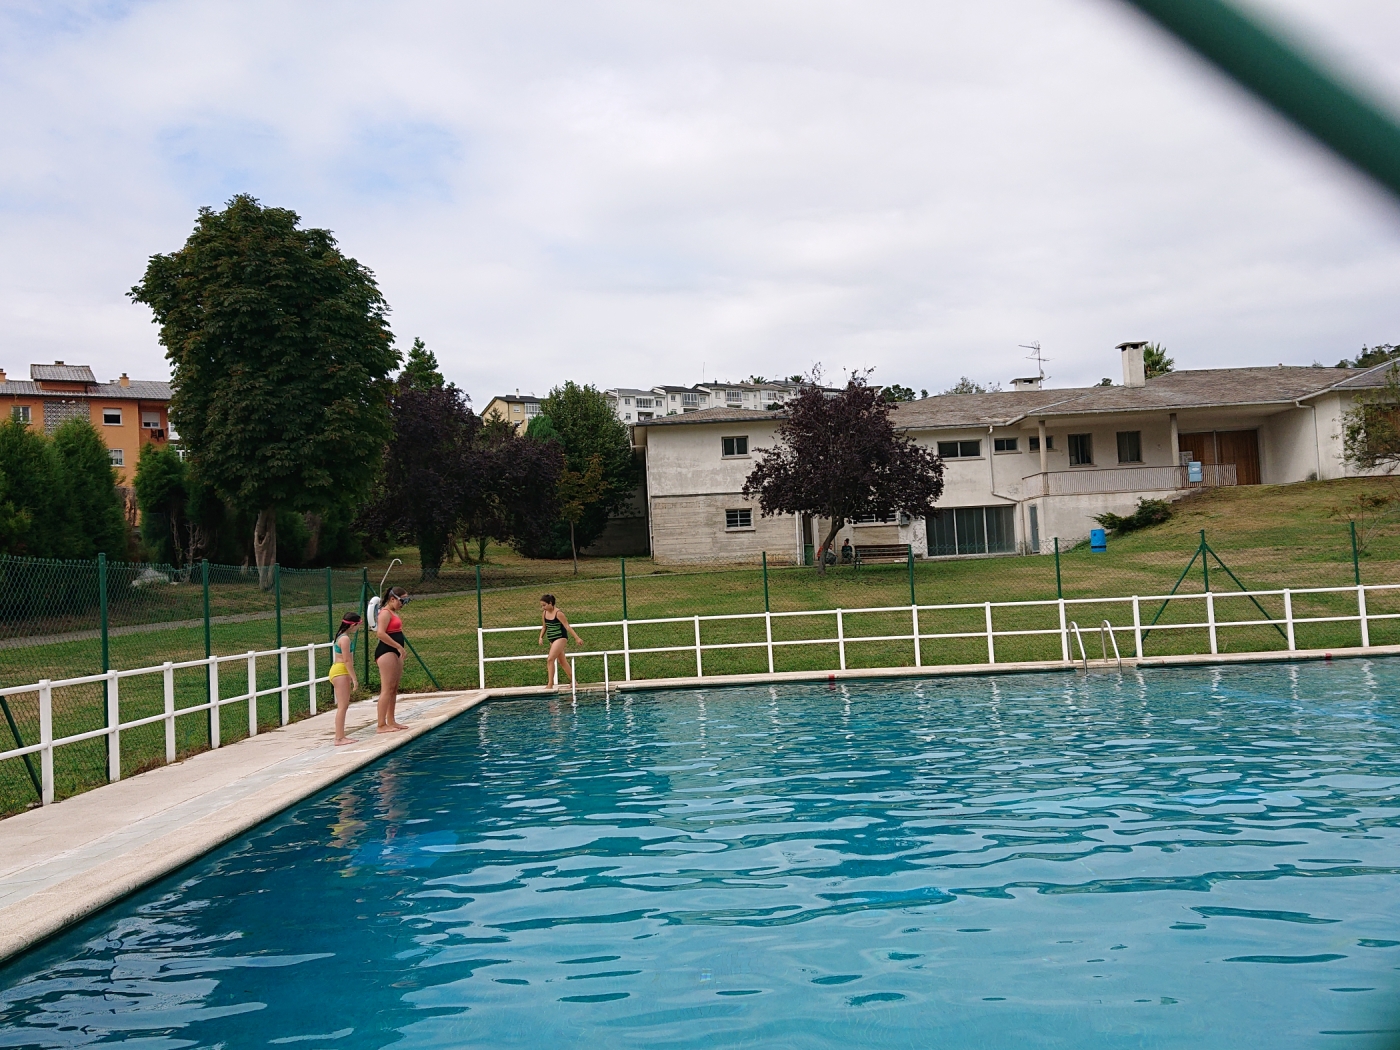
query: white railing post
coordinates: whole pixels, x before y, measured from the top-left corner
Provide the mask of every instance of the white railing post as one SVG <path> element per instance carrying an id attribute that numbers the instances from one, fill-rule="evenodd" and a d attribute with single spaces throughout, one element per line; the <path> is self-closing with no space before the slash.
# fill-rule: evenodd
<path id="1" fill-rule="evenodd" d="M 279 695 L 280 707 L 280 724 L 286 726 L 290 720 L 290 706 L 288 660 L 288 650 L 285 646 L 278 650 L 278 662 L 280 691 Z"/>
<path id="2" fill-rule="evenodd" d="M 1141 621 L 1139 596 L 1133 595 L 1132 603 L 1135 644 L 1135 654 L 1138 661 L 1143 660 L 1143 645 Z"/>
<path id="3" fill-rule="evenodd" d="M 53 753 L 52 692 L 49 678 L 39 681 L 39 711 L 41 755 L 41 805 L 48 805 L 54 803 L 55 795 Z"/>
<path id="4" fill-rule="evenodd" d="M 256 655 L 255 651 L 248 651 L 247 656 L 248 700 L 248 729 L 250 738 L 256 736 L 258 731 L 257 704 L 257 674 Z"/>
<path id="5" fill-rule="evenodd" d="M 1209 632 L 1210 650 L 1212 655 L 1218 654 L 1217 631 L 1213 592 L 1206 592 L 1207 620 Z"/>
<path id="6" fill-rule="evenodd" d="M 1361 633 L 1361 647 L 1370 647 L 1369 630 L 1365 589 L 1364 585 L 1357 585 L 1357 592 L 1358 610 Z"/>
<path id="7" fill-rule="evenodd" d="M 774 652 L 772 632 L 772 620 L 770 611 L 765 611 L 766 644 L 767 648 L 768 670 L 770 674 L 774 673 Z"/>
<path id="8" fill-rule="evenodd" d="M 630 648 L 629 625 L 625 618 L 622 623 L 623 648 L 624 662 L 624 680 L 631 682 Z"/>
<path id="9" fill-rule="evenodd" d="M 839 656 L 839 663 L 840 669 L 844 671 L 846 668 L 846 656 L 844 626 L 843 610 L 839 608 L 836 610 Z"/>
<path id="10" fill-rule="evenodd" d="M 1284 608 L 1286 624 L 1287 644 L 1289 651 L 1296 651 L 1295 628 L 1293 613 L 1291 590 L 1286 588 L 1283 593 L 1284 601 Z"/>
<path id="11" fill-rule="evenodd" d="M 109 782 L 116 782 L 120 780 L 121 774 L 119 681 L 116 670 L 108 671 L 106 686 L 107 723 L 109 728 L 108 751 L 108 772 Z"/>
<path id="12" fill-rule="evenodd" d="M 603 661 L 604 671 L 605 697 L 610 691 L 609 655 L 606 651 L 603 654 Z"/>
<path id="13" fill-rule="evenodd" d="M 208 674 L 210 706 L 209 713 L 209 735 L 211 748 L 216 749 L 220 746 L 221 729 L 220 724 L 220 702 L 218 662 L 218 656 L 211 656 L 208 660 Z"/>
<path id="14" fill-rule="evenodd" d="M 571 694 L 572 702 L 576 704 L 577 698 L 577 673 L 575 657 L 572 655 L 569 656 L 571 680 Z"/>
<path id="15" fill-rule="evenodd" d="M 1058 601 L 1058 605 L 1060 632 L 1062 647 L 1062 660 L 1065 662 L 1071 662 L 1070 657 L 1070 650 L 1068 642 L 1069 637 L 1067 624 L 1065 600 L 1061 597 Z"/>
<path id="16" fill-rule="evenodd" d="M 993 629 L 992 614 L 992 606 L 990 602 L 985 602 L 985 620 L 987 640 L 988 658 L 988 664 L 996 664 L 995 655 Z"/>
<path id="17" fill-rule="evenodd" d="M 914 647 L 915 667 L 922 668 L 921 649 L 920 626 L 917 605 L 911 606 Z"/>
<path id="18" fill-rule="evenodd" d="M 694 618 L 695 647 L 696 655 L 696 677 L 703 677 L 703 670 L 701 640 L 700 618 L 697 614 Z"/>
<path id="19" fill-rule="evenodd" d="M 477 637 L 478 649 L 479 677 L 479 689 L 485 690 L 486 686 L 486 679 L 484 649 L 484 628 L 478 627 Z"/>
<path id="20" fill-rule="evenodd" d="M 165 750 L 167 764 L 174 762 L 176 753 L 175 715 L 175 698 L 173 664 L 168 661 L 163 664 L 164 708 Z"/>
<path id="21" fill-rule="evenodd" d="M 309 713 L 314 716 L 317 712 L 317 694 L 316 671 L 315 643 L 307 644 L 308 685 L 309 701 Z"/>

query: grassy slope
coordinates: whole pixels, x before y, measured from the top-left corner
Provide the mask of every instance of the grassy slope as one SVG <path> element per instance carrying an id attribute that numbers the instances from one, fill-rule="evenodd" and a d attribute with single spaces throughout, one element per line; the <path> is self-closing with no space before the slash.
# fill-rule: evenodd
<path id="1" fill-rule="evenodd" d="M 1390 482 L 1352 480 L 1273 487 L 1219 489 L 1182 502 L 1169 523 L 1111 541 L 1106 555 L 1081 548 L 1061 554 L 1060 575 L 1065 598 L 1163 594 L 1171 589 L 1197 548 L 1201 528 L 1226 565 L 1250 588 L 1348 586 L 1354 579 L 1347 517 L 1363 510 L 1361 571 L 1366 583 L 1400 583 L 1400 529 L 1364 506 L 1395 494 Z M 486 626 L 538 625 L 538 593 L 550 589 L 575 623 L 622 618 L 622 584 L 615 559 L 583 559 L 577 579 L 567 562 L 532 562 L 495 550 L 483 572 L 482 612 Z M 839 566 L 824 578 L 805 568 L 774 568 L 768 574 L 768 602 L 774 612 L 902 606 L 905 612 L 845 616 L 847 638 L 910 632 L 910 579 L 906 565 L 854 569 Z M 628 559 L 627 601 L 629 619 L 764 612 L 764 581 L 758 568 L 667 572 L 645 559 Z M 390 577 L 425 595 L 405 610 L 408 635 L 444 687 L 474 686 L 477 678 L 477 595 L 423 593 L 413 551 L 398 551 L 405 561 Z M 1057 591 L 1053 556 L 970 559 L 916 563 L 913 588 L 921 605 L 1055 599 Z M 0 673 L 7 684 L 88 673 L 100 666 L 96 640 L 0 650 Z M 113 665 L 132 667 L 203 656 L 203 627 L 130 634 L 113 640 Z M 1052 634 L 997 639 L 997 660 L 1059 658 L 1058 611 L 1053 606 L 996 611 L 996 629 L 1043 630 Z M 56 734 L 76 732 L 102 725 L 101 689 L 83 686 L 56 698 Z M 99 783 L 106 765 L 104 744 L 72 746 L 58 763 L 61 795 Z M 912 642 L 851 642 L 847 646 L 848 667 L 904 665 L 913 662 Z M 268 621 L 216 625 L 214 651 L 236 653 L 272 645 Z M 129 772 L 163 759 L 163 730 L 159 724 L 123 737 L 124 766 Z M 924 664 L 986 660 L 984 637 L 923 642 Z M 632 625 L 632 648 L 693 645 L 695 624 Z M 982 632 L 986 613 L 980 608 L 920 614 L 923 633 Z M 633 656 L 633 678 L 694 674 L 695 652 Z M 837 666 L 837 646 L 825 644 L 777 649 L 774 666 L 780 670 Z M 766 670 L 765 648 L 705 653 L 706 674 Z M 122 719 L 157 713 L 164 703 L 158 680 L 123 685 Z M 1264 618 L 1248 601 L 1224 596 L 1236 586 L 1212 561 L 1212 586 L 1220 619 Z M 775 640 L 835 636 L 834 616 L 776 618 Z M 1147 636 L 1146 653 L 1206 651 L 1204 630 L 1156 631 Z M 762 618 L 705 624 L 704 642 L 763 642 Z M 1223 650 L 1283 648 L 1284 640 L 1273 626 L 1222 631 Z M 1123 603 L 1070 605 L 1068 615 L 1087 628 L 1108 617 L 1117 627 L 1132 624 L 1131 606 Z M 22 766 L 12 761 L 0 764 L 0 813 L 33 794 Z M 1299 646 L 1357 644 L 1356 624 L 1300 626 Z M 1294 597 L 1295 616 L 1355 614 L 1355 598 L 1344 596 Z M 319 613 L 284 617 L 284 639 L 295 644 L 323 640 L 325 617 Z M 487 637 L 488 656 L 538 654 L 534 630 Z M 524 684 L 542 680 L 541 661 L 491 665 L 490 684 Z M 177 719 L 177 740 L 181 754 L 207 746 L 207 716 L 200 714 Z M 176 674 L 177 706 L 204 702 L 205 687 L 200 670 Z M 441 591 L 474 589 L 475 567 L 449 567 L 435 586 Z M 620 626 L 584 630 L 588 650 L 622 647 Z M 224 709 L 223 740 L 247 734 L 246 704 Z M 1174 603 L 1162 616 L 1162 624 L 1202 619 L 1204 603 Z M 219 691 L 228 697 L 246 689 L 246 665 L 226 666 Z M 38 720 L 33 698 L 11 702 L 27 740 Z M 1378 621 L 1371 629 L 1373 643 L 1400 641 L 1400 621 Z M 403 684 L 407 690 L 431 688 L 427 675 L 411 660 Z M 602 681 L 602 660 L 582 658 L 580 679 Z M 1372 598 L 1370 613 L 1400 613 L 1400 598 Z M 1204 581 L 1198 562 L 1179 590 L 1200 594 Z M 277 724 L 276 698 L 260 702 L 259 724 Z M 257 669 L 261 688 L 276 684 L 276 669 L 267 660 Z M 1262 599 L 1269 616 L 1282 617 L 1282 598 Z M 309 708 L 303 689 L 293 699 L 294 716 Z M 1157 606 L 1144 603 L 1141 616 L 1148 623 Z M 370 567 L 371 583 L 377 586 L 384 567 Z M 609 673 L 621 677 L 620 657 L 612 659 Z M 0 748 L 8 745 L 8 730 L 0 730 Z"/>

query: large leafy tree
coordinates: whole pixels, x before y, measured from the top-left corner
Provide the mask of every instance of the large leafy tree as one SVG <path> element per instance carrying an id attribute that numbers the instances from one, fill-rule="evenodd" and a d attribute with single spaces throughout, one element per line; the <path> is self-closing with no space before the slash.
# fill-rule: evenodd
<path id="1" fill-rule="evenodd" d="M 270 587 L 278 510 L 318 510 L 366 492 L 372 477 L 365 464 L 375 460 L 389 437 L 388 376 L 399 361 L 386 318 L 388 308 L 369 269 L 341 253 L 330 230 L 301 228 L 296 212 L 263 206 L 250 195 L 238 195 L 222 211 L 201 208 L 194 231 L 179 251 L 151 257 L 143 279 L 129 294 L 151 307 L 172 367 L 174 392 L 169 413 L 197 472 L 232 509 L 254 518 L 253 546 L 263 585 Z"/>
<path id="2" fill-rule="evenodd" d="M 487 545 L 490 540 L 528 545 L 528 538 L 548 529 L 559 517 L 558 485 L 563 466 L 563 452 L 557 440 L 519 435 L 514 425 L 503 419 L 484 419 L 472 453 L 481 463 L 479 474 L 484 480 L 483 488 L 464 503 L 461 532 L 476 543 L 478 560 L 484 560 Z M 538 415 L 533 422 L 547 418 Z"/>
<path id="3" fill-rule="evenodd" d="M 640 480 L 641 472 L 632 451 L 626 427 L 617 419 L 604 394 L 592 386 L 569 382 L 554 388 L 541 402 L 541 414 L 532 423 L 527 433 L 534 440 L 557 440 L 564 456 L 564 466 L 571 476 L 587 476 L 594 456 L 598 458 L 599 482 L 583 495 L 575 523 L 557 517 L 549 530 L 539 530 L 522 541 L 526 553 L 554 557 L 568 557 L 575 548 L 587 548 L 603 531 L 610 515 L 624 506 Z M 578 491 L 569 492 L 571 499 L 581 496 Z"/>
<path id="4" fill-rule="evenodd" d="M 1392 365 L 1386 371 L 1384 384 L 1380 387 L 1363 392 L 1341 416 L 1344 457 L 1356 468 L 1393 476 L 1400 468 L 1400 365 Z"/>
<path id="5" fill-rule="evenodd" d="M 0 473 L 6 481 L 6 500 L 15 508 L 10 523 L 7 553 L 46 558 L 74 558 L 81 544 L 79 519 L 69 512 L 69 479 L 63 462 L 50 439 L 21 422 L 12 420 L 0 427 Z"/>
<path id="6" fill-rule="evenodd" d="M 930 513 L 943 488 L 943 462 L 930 450 L 897 433 L 890 417 L 891 405 L 857 373 L 839 394 L 828 397 L 815 382 L 807 382 L 787 407 L 787 414 L 778 427 L 778 446 L 755 450 L 763 456 L 741 489 L 745 497 L 758 499 L 763 515 L 808 514 L 826 519 L 830 525 L 816 557 L 818 572 L 826 573 L 826 553 L 840 529 L 847 523 L 867 514 L 885 517 L 900 511 L 918 518 Z"/>
<path id="7" fill-rule="evenodd" d="M 68 483 L 68 512 L 76 523 L 71 556 L 88 560 L 101 553 L 120 558 L 127 556 L 130 535 L 121 498 L 116 489 L 117 476 L 112 466 L 108 449 L 93 425 L 85 419 L 72 419 L 58 428 L 52 437 L 55 452 L 63 464 Z"/>

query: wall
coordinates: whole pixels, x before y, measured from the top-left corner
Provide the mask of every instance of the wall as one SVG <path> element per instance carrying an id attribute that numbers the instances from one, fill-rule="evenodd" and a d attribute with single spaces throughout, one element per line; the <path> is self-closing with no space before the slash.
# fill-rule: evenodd
<path id="1" fill-rule="evenodd" d="M 776 425 L 772 420 L 756 420 L 737 423 L 709 423 L 694 425 L 660 424 L 637 429 L 645 431 L 647 466 L 647 490 L 652 499 L 673 495 L 707 493 L 738 493 L 760 458 L 755 449 L 776 444 Z M 721 437 L 748 436 L 750 452 L 745 457 L 722 458 Z"/>
<path id="2" fill-rule="evenodd" d="M 160 403 L 144 403 L 134 400 L 102 399 L 94 398 L 89 403 L 89 415 L 91 422 L 109 449 L 121 449 L 124 457 L 123 466 L 117 468 L 121 479 L 119 484 L 129 485 L 134 475 L 142 445 L 150 440 L 143 431 L 140 420 L 142 411 L 158 411 L 160 416 L 160 430 L 168 434 L 168 419 L 165 405 Z M 122 422 L 118 425 L 104 423 L 104 410 L 119 409 L 122 415 Z"/>
<path id="3" fill-rule="evenodd" d="M 660 565 L 702 562 L 756 562 L 765 551 L 773 564 L 792 564 L 795 560 L 796 520 L 790 515 L 763 518 L 756 501 L 747 501 L 735 494 L 707 494 L 703 495 L 652 497 L 650 502 L 652 551 L 654 560 Z M 725 510 L 744 507 L 752 509 L 753 529 L 726 531 Z"/>
<path id="4" fill-rule="evenodd" d="M 1305 480 L 1318 472 L 1318 450 L 1314 437 L 1314 421 L 1312 409 L 1306 406 L 1282 411 L 1262 421 L 1258 429 L 1260 446 L 1261 480 L 1262 484 L 1286 484 Z M 1320 416 L 1317 422 L 1319 434 L 1325 429 L 1325 420 Z"/>

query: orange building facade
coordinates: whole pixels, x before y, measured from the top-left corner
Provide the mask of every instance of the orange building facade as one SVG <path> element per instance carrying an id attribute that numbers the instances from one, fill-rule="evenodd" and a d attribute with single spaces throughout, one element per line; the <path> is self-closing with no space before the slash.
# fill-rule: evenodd
<path id="1" fill-rule="evenodd" d="M 68 365 L 61 361 L 50 364 L 30 364 L 28 381 L 11 379 L 0 369 L 0 418 L 17 419 L 49 435 L 71 418 L 87 418 L 103 439 L 122 486 L 130 489 L 142 446 L 152 441 L 163 445 L 169 440 L 168 406 L 172 392 L 168 382 L 130 380 L 124 372 L 118 379 L 100 384 L 88 365 Z"/>

